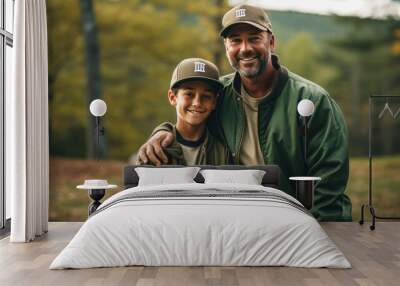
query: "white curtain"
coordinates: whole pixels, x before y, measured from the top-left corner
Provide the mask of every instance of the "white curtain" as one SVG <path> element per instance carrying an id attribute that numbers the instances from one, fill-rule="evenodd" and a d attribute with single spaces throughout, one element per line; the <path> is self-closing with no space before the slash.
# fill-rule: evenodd
<path id="1" fill-rule="evenodd" d="M 14 35 L 14 54 L 13 91 L 10 97 L 6 98 L 6 165 L 8 169 L 6 176 L 6 187 L 11 188 L 11 231 L 10 242 L 28 242 L 48 231 L 49 166 L 48 129 L 48 72 L 46 7 L 45 0 L 19 0 L 15 2 Z"/>

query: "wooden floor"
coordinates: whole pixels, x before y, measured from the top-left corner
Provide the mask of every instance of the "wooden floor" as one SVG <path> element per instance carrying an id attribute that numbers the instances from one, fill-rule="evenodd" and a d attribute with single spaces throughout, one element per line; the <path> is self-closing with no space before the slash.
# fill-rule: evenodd
<path id="1" fill-rule="evenodd" d="M 77 270 L 48 270 L 49 264 L 62 249 L 78 230 L 82 223 L 49 223 L 49 233 L 31 243 L 23 244 L 9 243 L 8 237 L 0 241 L 0 286 L 35 285 L 66 285 L 70 286 L 91 285 L 165 285 L 169 286 L 188 285 L 225 285 L 229 286 L 240 285 L 291 285 L 380 285 L 385 286 L 400 285 L 400 222 L 378 222 L 376 230 L 370 231 L 368 225 L 361 226 L 356 223 L 322 223 L 323 227 L 349 260 L 354 268 L 348 270 L 334 269 L 314 269 L 279 267 L 132 267 Z"/>

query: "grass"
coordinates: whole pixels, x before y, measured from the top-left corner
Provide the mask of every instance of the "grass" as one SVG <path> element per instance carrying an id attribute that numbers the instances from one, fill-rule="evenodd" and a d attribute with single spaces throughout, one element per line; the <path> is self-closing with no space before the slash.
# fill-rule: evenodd
<path id="1" fill-rule="evenodd" d="M 372 172 L 372 201 L 378 216 L 400 216 L 400 156 L 393 156 L 389 157 L 384 157 L 374 158 Z M 352 201 L 353 207 L 353 219 L 358 220 L 360 216 L 360 208 L 362 204 L 368 203 L 369 176 L 369 169 L 368 158 L 353 158 L 350 162 L 350 176 L 347 191 Z"/>
<path id="2" fill-rule="evenodd" d="M 117 189 L 107 190 L 104 199 L 122 190 L 122 176 L 123 168 L 127 163 L 115 161 L 100 161 L 58 158 L 50 158 L 50 198 L 49 221 L 84 221 L 87 217 L 87 207 L 91 201 L 86 190 L 75 189 L 77 185 L 83 184 L 85 179 L 107 179 L 109 183 L 118 185 Z"/>
<path id="3" fill-rule="evenodd" d="M 107 190 L 106 198 L 117 192 L 122 190 L 122 177 L 123 167 L 128 163 L 117 161 L 100 161 L 57 158 L 50 158 L 50 221 L 84 221 L 87 217 L 87 208 L 91 200 L 88 196 L 86 190 L 77 190 L 76 186 L 83 183 L 85 179 L 107 179 L 109 183 L 116 184 L 120 187 L 113 190 Z M 374 159 L 373 164 L 373 203 L 379 216 L 400 216 L 400 156 L 394 156 L 390 157 L 382 157 Z M 353 220 L 358 220 L 360 216 L 360 209 L 361 205 L 368 202 L 368 158 L 352 158 L 350 161 L 350 177 L 347 192 L 352 201 L 353 207 Z"/>

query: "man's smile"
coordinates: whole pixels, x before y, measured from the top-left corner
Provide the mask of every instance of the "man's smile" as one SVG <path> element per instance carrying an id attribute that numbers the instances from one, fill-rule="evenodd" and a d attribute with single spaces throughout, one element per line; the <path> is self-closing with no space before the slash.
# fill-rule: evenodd
<path id="1" fill-rule="evenodd" d="M 252 65 L 260 61 L 260 57 L 256 54 L 252 55 L 240 56 L 240 54 L 237 58 L 237 62 L 240 63 L 242 63 L 245 67 L 247 64 Z"/>
<path id="2" fill-rule="evenodd" d="M 238 59 L 241 61 L 247 62 L 252 61 L 258 59 L 256 56 L 252 56 L 254 57 L 240 58 Z"/>

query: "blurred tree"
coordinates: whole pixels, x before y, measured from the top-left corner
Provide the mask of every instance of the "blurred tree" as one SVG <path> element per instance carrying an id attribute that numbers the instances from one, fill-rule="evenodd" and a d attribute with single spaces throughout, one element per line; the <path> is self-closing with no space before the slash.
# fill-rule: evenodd
<path id="1" fill-rule="evenodd" d="M 47 2 L 46 6 L 47 10 L 48 35 L 49 87 L 49 122 L 50 154 L 55 155 L 81 157 L 85 156 L 85 151 L 84 147 L 86 143 L 84 134 L 85 130 L 85 113 L 82 113 L 83 109 L 76 107 L 84 104 L 83 100 L 84 84 L 84 71 L 82 67 L 83 58 L 82 47 L 81 25 L 79 14 L 75 11 L 79 11 L 79 2 L 75 1 L 53 0 Z"/>
<path id="2" fill-rule="evenodd" d="M 87 100 L 87 107 L 88 107 L 93 100 L 97 99 L 101 99 L 101 87 L 100 64 L 100 49 L 97 38 L 97 26 L 93 7 L 92 0 L 80 0 L 82 26 L 85 40 L 86 62 Z M 96 144 L 95 136 L 96 120 L 94 116 L 93 117 L 86 107 L 87 114 L 88 126 L 86 129 L 86 136 L 87 140 L 86 153 L 88 158 L 92 159 L 96 157 L 95 154 L 100 158 L 104 158 L 106 152 L 104 143 L 106 139 L 105 134 L 104 135 L 101 143 Z"/>
<path id="3" fill-rule="evenodd" d="M 282 43 L 278 44 L 277 53 L 280 57 L 282 64 L 287 66 L 292 71 L 307 79 L 315 82 L 327 89 L 327 87 L 333 78 L 337 76 L 338 71 L 336 66 L 326 65 L 321 62 L 322 54 L 323 56 L 321 45 L 316 44 L 315 40 L 311 34 L 302 31 L 292 38 L 286 43 Z"/>
<path id="4" fill-rule="evenodd" d="M 351 150 L 353 155 L 367 155 L 368 147 L 368 101 L 369 95 L 382 95 L 395 94 L 399 92 L 398 75 L 400 66 L 395 64 L 395 56 L 392 51 L 394 38 L 392 25 L 395 21 L 388 19 L 383 20 L 369 19 L 362 19 L 354 17 L 337 17 L 338 24 L 346 25 L 351 28 L 343 36 L 336 39 L 329 40 L 327 43 L 330 48 L 326 50 L 325 62 L 337 66 L 341 71 L 338 76 L 334 81 L 338 91 L 343 94 L 347 103 L 345 112 L 348 116 L 348 120 L 350 128 L 350 134 Z M 380 141 L 376 145 L 381 146 L 381 150 L 385 150 L 389 153 L 396 149 L 393 144 L 388 143 L 393 141 L 387 137 L 385 141 L 382 140 L 383 136 L 376 135 L 376 139 Z"/>

